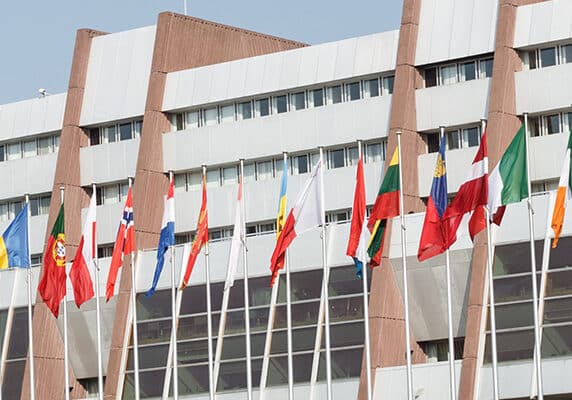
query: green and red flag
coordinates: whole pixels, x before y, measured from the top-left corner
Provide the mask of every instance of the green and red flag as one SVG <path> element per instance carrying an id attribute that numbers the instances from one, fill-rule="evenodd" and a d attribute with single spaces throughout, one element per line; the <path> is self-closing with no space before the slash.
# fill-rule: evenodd
<path id="1" fill-rule="evenodd" d="M 378 194 L 368 221 L 368 227 L 372 233 L 368 247 L 368 254 L 371 258 L 370 265 L 375 266 L 380 265 L 387 220 L 399 215 L 400 203 L 399 161 L 398 148 L 396 147 L 379 190 Z"/>
<path id="2" fill-rule="evenodd" d="M 64 225 L 64 206 L 62 202 L 59 213 L 55 222 L 46 246 L 43 260 L 43 274 L 38 289 L 43 300 L 56 318 L 58 317 L 60 303 L 64 298 L 66 294 L 66 255 Z"/>

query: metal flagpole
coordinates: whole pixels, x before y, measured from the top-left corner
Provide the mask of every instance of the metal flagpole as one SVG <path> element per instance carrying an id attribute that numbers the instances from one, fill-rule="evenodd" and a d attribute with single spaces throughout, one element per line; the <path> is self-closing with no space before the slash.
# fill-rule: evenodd
<path id="1" fill-rule="evenodd" d="M 542 372 L 541 361 L 541 343 L 539 322 L 538 309 L 538 295 L 536 275 L 536 257 L 535 253 L 533 212 L 531 197 L 531 187 L 530 170 L 529 149 L 528 126 L 528 113 L 524 113 L 525 134 L 525 151 L 526 157 L 527 179 L 528 198 L 527 198 L 529 222 L 530 246 L 531 263 L 533 302 L 534 332 L 535 337 L 534 356 L 534 365 L 536 372 L 536 376 L 538 392 L 538 399 L 543 400 L 543 394 Z"/>
<path id="2" fill-rule="evenodd" d="M 285 257 L 286 279 L 286 308 L 287 330 L 287 352 L 288 374 L 288 398 L 291 400 L 294 398 L 293 391 L 294 378 L 293 377 L 293 351 L 292 328 L 291 285 L 291 271 L 290 264 L 289 249 L 287 249 Z"/>
<path id="3" fill-rule="evenodd" d="M 175 274 L 175 250 L 173 245 L 170 246 L 171 282 L 171 294 L 172 316 L 172 357 L 173 379 L 173 399 L 178 400 L 178 368 L 177 345 L 177 327 L 176 296 L 177 292 Z M 172 169 L 169 173 L 169 180 L 171 183 L 174 178 Z"/>
<path id="4" fill-rule="evenodd" d="M 30 242 L 29 238 L 30 230 L 30 219 L 31 213 L 28 193 L 25 196 L 25 201 L 28 206 L 27 217 L 27 224 L 28 236 L 27 240 L 28 254 L 27 285 L 28 305 L 28 332 L 29 354 L 29 374 L 30 396 L 30 400 L 35 400 L 34 354 L 33 341 L 33 333 L 32 318 L 33 314 L 32 305 L 32 284 L 31 263 Z"/>
<path id="5" fill-rule="evenodd" d="M 97 227 L 94 232 L 93 242 L 94 244 L 90 251 L 93 251 L 92 257 L 94 265 L 95 285 L 96 311 L 96 321 L 97 343 L 97 352 L 98 374 L 98 396 L 99 400 L 103 400 L 104 387 L 103 384 L 103 364 L 102 357 L 101 334 L 101 321 L 100 298 L 99 275 L 99 269 L 97 253 L 97 240 L 95 234 Z M 93 196 L 96 192 L 96 185 L 92 184 Z"/>
<path id="6" fill-rule="evenodd" d="M 63 311 L 64 333 L 64 380 L 65 386 L 64 390 L 65 394 L 65 400 L 70 400 L 70 388 L 69 365 L 69 357 L 68 334 L 67 307 L 67 288 L 66 293 L 63 300 Z M 65 203 L 64 202 L 64 195 L 65 187 L 60 185 L 60 190 L 61 204 Z M 67 260 L 65 264 L 66 272 L 66 288 L 67 286 Z"/>
<path id="7" fill-rule="evenodd" d="M 278 277 L 272 287 L 269 314 L 267 326 L 265 344 L 259 389 L 259 395 L 258 400 L 264 400 L 268 371 L 272 338 L 272 332 L 274 324 L 279 284 L 280 279 Z M 289 400 L 293 400 L 291 397 Z"/>
<path id="8" fill-rule="evenodd" d="M 136 252 L 133 248 L 130 259 L 130 263 L 132 286 L 130 296 L 131 296 L 132 320 L 132 335 L 133 345 L 134 379 L 135 400 L 139 400 L 140 396 L 139 369 L 138 339 L 137 319 L 136 296 L 137 285 L 136 284 L 135 266 L 136 264 L 134 260 L 136 256 Z M 129 176 L 128 181 L 129 188 L 132 188 L 132 178 Z"/>
<path id="9" fill-rule="evenodd" d="M 396 131 L 398 146 L 399 177 L 400 193 L 400 217 L 401 245 L 403 270 L 404 302 L 405 333 L 406 355 L 407 390 L 409 400 L 413 400 L 412 364 L 411 355 L 410 330 L 408 293 L 407 269 L 406 248 L 406 230 L 404 217 L 403 190 L 403 176 L 402 171 L 403 163 L 401 151 L 401 131 Z"/>
<path id="10" fill-rule="evenodd" d="M 446 266 L 446 275 L 447 297 L 447 307 L 448 329 L 449 362 L 449 370 L 450 400 L 456 400 L 457 397 L 456 392 L 455 367 L 454 335 L 453 328 L 452 305 L 452 292 L 451 283 L 450 260 L 450 253 L 448 247 L 445 252 Z M 445 126 L 440 126 L 440 136 L 442 142 L 445 134 Z"/>
<path id="11" fill-rule="evenodd" d="M 365 335 L 364 340 L 366 364 L 366 373 L 367 395 L 367 400 L 372 400 L 372 387 L 371 364 L 370 339 L 369 320 L 368 288 L 368 266 L 364 263 L 362 267 L 363 304 L 364 314 L 364 327 Z M 362 141 L 358 139 L 358 159 L 361 159 L 362 155 Z"/>
<path id="12" fill-rule="evenodd" d="M 208 359 L 209 381 L 209 399 L 214 400 L 214 397 L 216 388 L 214 387 L 213 366 L 212 329 L 211 306 L 211 294 L 210 279 L 209 256 L 209 242 L 208 237 L 204 247 L 205 261 L 206 283 L 207 311 L 207 319 L 208 341 Z M 206 176 L 206 165 L 202 165 L 203 178 L 207 177 Z"/>
<path id="13" fill-rule="evenodd" d="M 219 322 L 217 341 L 214 359 L 213 374 L 213 378 L 214 382 L 213 387 L 217 387 L 221 357 L 226 323 L 228 306 L 229 301 L 230 287 L 225 287 L 223 293 L 223 297 Z M 228 273 L 231 273 L 230 268 Z M 227 282 L 229 278 L 227 275 Z"/>

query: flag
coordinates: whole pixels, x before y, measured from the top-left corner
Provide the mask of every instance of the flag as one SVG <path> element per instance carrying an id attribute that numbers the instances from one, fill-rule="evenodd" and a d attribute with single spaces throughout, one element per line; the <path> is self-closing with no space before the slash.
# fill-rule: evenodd
<path id="1" fill-rule="evenodd" d="M 524 198 L 528 197 L 526 156 L 525 129 L 523 124 L 518 131 L 499 162 L 490 174 L 489 183 L 488 203 L 492 221 L 498 225 L 500 225 L 507 204 L 519 202 Z"/>
<path id="2" fill-rule="evenodd" d="M 132 188 L 129 187 L 125 204 L 114 247 L 106 286 L 106 299 L 108 302 L 112 296 L 113 298 L 115 285 L 119 268 L 121 267 L 125 256 L 130 254 L 135 251 L 134 232 L 134 225 L 132 199 Z"/>
<path id="3" fill-rule="evenodd" d="M 321 193 L 322 177 L 322 160 L 320 159 L 312 171 L 310 176 L 307 181 L 294 206 L 289 213 L 272 255 L 270 268 L 272 273 L 270 285 L 273 286 L 280 269 L 284 267 L 280 263 L 288 247 L 296 236 L 318 226 L 325 224 L 325 218 Z"/>
<path id="4" fill-rule="evenodd" d="M 38 286 L 38 290 L 44 302 L 56 318 L 58 318 L 59 306 L 66 293 L 66 255 L 64 225 L 64 206 L 62 202 L 58 215 L 51 232 L 46 247 L 43 259 L 43 274 Z"/>
<path id="5" fill-rule="evenodd" d="M 188 259 L 184 276 L 180 289 L 184 289 L 188 284 L 194 265 L 202 247 L 208 242 L 208 215 L 207 202 L 206 181 L 205 174 L 203 174 L 202 183 L 202 202 L 197 225 L 196 235 L 192 245 L 191 252 Z"/>
<path id="6" fill-rule="evenodd" d="M 417 255 L 419 261 L 423 261 L 442 253 L 446 250 L 442 219 L 444 215 L 448 200 L 445 153 L 445 147 L 446 141 L 444 135 L 441 142 L 437 158 L 431 190 L 428 202 Z"/>
<path id="7" fill-rule="evenodd" d="M 551 225 L 554 232 L 554 239 L 552 245 L 553 249 L 557 247 L 558 242 L 562 229 L 566 207 L 568 202 L 572 196 L 572 176 L 570 171 L 572 152 L 572 131 L 569 135 L 568 143 L 562 166 L 561 175 L 559 181 Z"/>
<path id="8" fill-rule="evenodd" d="M 175 242 L 175 214 L 174 191 L 174 182 L 171 178 L 167 195 L 164 201 L 164 211 L 162 219 L 161 229 L 157 252 L 157 262 L 152 284 L 152 285 L 146 294 L 147 297 L 152 295 L 155 291 L 164 265 L 164 257 L 167 250 L 170 246 L 174 246 Z"/>
<path id="9" fill-rule="evenodd" d="M 242 250 L 245 245 L 245 219 L 243 213 L 243 179 L 241 175 L 239 184 L 236 209 L 234 226 L 227 271 L 227 276 L 224 289 L 228 289 L 233 286 Z"/>
<path id="10" fill-rule="evenodd" d="M 375 266 L 380 264 L 386 225 L 388 219 L 398 216 L 400 212 L 399 201 L 400 201 L 399 162 L 398 148 L 396 147 L 379 190 L 371 213 L 368 222 L 368 227 L 371 233 L 371 237 L 368 246 L 368 254 L 371 258 L 370 265 Z"/>
<path id="11" fill-rule="evenodd" d="M 284 158 L 282 174 L 281 184 L 276 224 L 277 230 L 277 240 L 278 240 L 283 230 L 286 218 L 287 191 L 287 176 L 288 178 L 287 170 L 288 166 L 286 157 Z M 285 252 L 277 259 L 277 268 L 281 270 L 284 266 L 285 260 Z"/>
<path id="12" fill-rule="evenodd" d="M 366 198 L 364 177 L 363 164 L 363 156 L 360 156 L 358 163 L 356 177 L 356 183 L 352 213 L 350 232 L 348 244 L 346 252 L 348 256 L 352 257 L 356 267 L 356 274 L 361 280 L 362 276 L 362 270 L 367 262 L 367 243 L 369 239 L 369 232 L 367 228 L 366 209 Z"/>
<path id="13" fill-rule="evenodd" d="M 464 215 L 468 213 L 473 212 L 469 221 L 469 232 L 472 240 L 482 230 L 486 227 L 486 223 L 484 215 L 484 207 L 487 203 L 488 199 L 488 154 L 486 138 L 486 133 L 483 133 L 480 145 L 474 158 L 467 177 L 460 187 L 455 197 L 445 211 L 443 219 L 443 228 L 445 240 L 445 246 L 444 250 L 449 248 L 457 239 L 457 231 Z"/>
<path id="14" fill-rule="evenodd" d="M 85 302 L 94 297 L 94 293 L 93 284 L 89 270 L 93 263 L 95 257 L 96 247 L 96 194 L 94 190 L 91 198 L 81 239 L 74 259 L 70 271 L 70 280 L 72 284 L 74 292 L 74 298 L 78 308 Z"/>
<path id="15" fill-rule="evenodd" d="M 28 206 L 27 202 L 17 215 L 15 219 L 10 223 L 0 238 L 0 269 L 6 269 L 10 267 L 30 268 L 30 261 L 28 227 Z"/>

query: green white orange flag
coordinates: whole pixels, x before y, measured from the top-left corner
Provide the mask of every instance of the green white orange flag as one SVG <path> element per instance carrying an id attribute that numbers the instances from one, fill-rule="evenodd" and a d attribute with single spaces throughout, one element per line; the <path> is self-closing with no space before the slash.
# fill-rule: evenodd
<path id="1" fill-rule="evenodd" d="M 66 255 L 64 225 L 64 206 L 62 202 L 60 210 L 52 230 L 45 249 L 43 265 L 43 274 L 38 289 L 43 300 L 56 318 L 58 317 L 60 303 L 66 294 Z"/>
<path id="2" fill-rule="evenodd" d="M 570 169 L 572 153 L 572 133 L 571 131 L 569 138 L 567 147 L 563 162 L 557 193 L 552 219 L 551 226 L 554 232 L 554 239 L 552 244 L 552 248 L 556 248 L 562 230 L 566 206 L 568 202 L 572 197 L 572 177 Z"/>
<path id="3" fill-rule="evenodd" d="M 502 157 L 489 176 L 489 198 L 488 203 L 492 221 L 498 225 L 500 225 L 507 204 L 519 202 L 523 199 L 528 197 L 526 158 L 525 130 L 523 125 L 518 131 Z"/>
<path id="4" fill-rule="evenodd" d="M 368 246 L 368 254 L 371 259 L 370 265 L 375 266 L 379 265 L 381 261 L 381 256 L 386 228 L 387 220 L 399 215 L 400 188 L 399 177 L 399 163 L 398 148 L 396 147 L 379 190 L 371 213 L 368 222 L 368 227 L 371 232 L 371 237 Z"/>

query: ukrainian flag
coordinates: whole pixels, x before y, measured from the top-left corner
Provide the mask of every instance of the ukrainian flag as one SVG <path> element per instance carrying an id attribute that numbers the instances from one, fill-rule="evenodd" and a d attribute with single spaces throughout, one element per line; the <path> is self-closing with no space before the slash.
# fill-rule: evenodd
<path id="1" fill-rule="evenodd" d="M 0 269 L 6 269 L 10 267 L 30 268 L 30 260 L 28 240 L 28 204 L 26 204 L 0 237 Z"/>
<path id="2" fill-rule="evenodd" d="M 282 172 L 281 188 L 280 192 L 278 212 L 276 224 L 277 228 L 277 237 L 279 237 L 285 224 L 286 216 L 287 189 L 287 182 L 288 174 L 287 172 L 288 168 L 288 164 L 286 156 L 284 160 Z"/>

